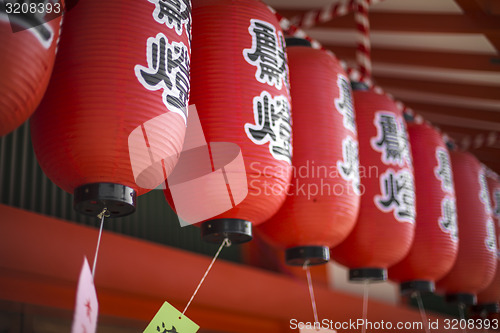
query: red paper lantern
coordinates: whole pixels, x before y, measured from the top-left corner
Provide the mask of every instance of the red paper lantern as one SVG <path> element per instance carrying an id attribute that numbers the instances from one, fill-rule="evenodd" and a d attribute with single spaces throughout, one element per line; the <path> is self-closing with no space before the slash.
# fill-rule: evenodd
<path id="1" fill-rule="evenodd" d="M 159 1 L 109 0 L 88 0 L 80 2 L 66 14 L 53 76 L 43 102 L 31 121 L 33 145 L 40 165 L 48 177 L 63 189 L 75 195 L 75 210 L 94 216 L 107 206 L 112 216 L 126 215 L 134 211 L 136 193 L 140 195 L 161 184 L 172 169 L 181 150 L 184 136 L 189 85 L 189 75 L 191 8 L 188 0 L 179 1 L 179 7 L 170 7 Z"/>
<path id="2" fill-rule="evenodd" d="M 275 16 L 264 3 L 253 0 L 211 0 L 207 1 L 193 1 L 193 55 L 191 63 L 191 86 L 190 103 L 196 107 L 206 140 L 210 144 L 214 142 L 236 144 L 241 151 L 246 171 L 236 172 L 232 177 L 246 177 L 249 192 L 244 199 L 225 212 L 212 217 L 201 225 L 203 239 L 212 242 L 219 242 L 227 236 L 235 243 L 251 240 L 251 223 L 258 225 L 272 216 L 282 204 L 285 198 L 284 188 L 289 184 L 291 173 L 291 134 L 288 71 L 283 34 Z M 228 195 L 227 190 L 220 191 L 208 189 L 206 200 L 213 200 Z M 174 206 L 169 194 L 166 190 L 167 200 Z"/>
<path id="3" fill-rule="evenodd" d="M 286 262 L 292 265 L 315 264 L 326 263 L 329 259 L 329 248 L 341 242 L 353 228 L 359 209 L 359 167 L 357 134 L 351 94 L 350 82 L 337 59 L 322 51 L 304 45 L 305 40 L 295 39 L 287 39 L 287 50 L 290 72 L 291 95 L 293 108 L 294 153 L 292 161 L 294 169 L 291 185 L 286 191 L 287 195 L 286 201 L 277 214 L 258 229 L 269 242 L 286 250 Z"/>
<path id="4" fill-rule="evenodd" d="M 40 102 L 46 89 L 51 75 L 55 57 L 62 12 L 62 4 L 58 3 L 53 5 L 54 15 L 47 14 L 44 18 L 37 18 L 29 14 L 2 14 L 7 20 L 0 20 L 0 44 L 2 48 L 0 55 L 0 136 L 5 135 L 17 128 L 29 118 Z M 6 10 L 10 12 L 15 11 L 14 3 L 5 3 Z"/>
<path id="5" fill-rule="evenodd" d="M 452 267 L 456 259 L 458 248 L 458 233 L 456 221 L 456 203 L 450 159 L 447 148 L 440 134 L 427 123 L 420 124 L 410 123 L 408 129 L 413 161 L 417 202 L 416 211 L 416 224 L 415 237 L 409 253 L 404 259 L 389 269 L 388 273 L 390 279 L 401 283 L 401 292 L 410 293 L 414 291 L 425 292 L 434 292 L 434 282 L 444 276 Z"/>
<path id="6" fill-rule="evenodd" d="M 485 170 L 474 156 L 469 153 L 452 151 L 451 158 L 457 203 L 457 213 L 459 236 L 459 245 L 457 259 L 452 269 L 443 279 L 439 280 L 436 286 L 438 290 L 446 294 L 448 301 L 466 304 L 473 304 L 476 300 L 476 294 L 487 287 L 491 282 L 494 276 L 497 262 L 496 253 L 497 249 L 491 212 L 490 201 L 485 174 Z"/>
<path id="7" fill-rule="evenodd" d="M 497 247 L 497 266 L 495 276 L 493 280 L 486 289 L 477 294 L 478 305 L 480 308 L 491 309 L 490 312 L 498 311 L 498 307 L 500 300 L 500 265 L 498 264 L 498 260 L 500 260 L 500 191 L 500 181 L 498 175 L 488 170 L 487 175 L 487 181 L 492 207 L 493 220 L 496 228 Z"/>
<path id="8" fill-rule="evenodd" d="M 353 96 L 358 129 L 361 194 L 360 211 L 356 225 L 345 241 L 331 250 L 332 258 L 351 269 L 349 275 L 350 280 L 386 280 L 387 268 L 403 259 L 408 252 L 413 240 L 415 225 L 415 199 L 413 171 L 405 123 L 402 113 L 393 100 L 372 90 L 355 90 Z"/>

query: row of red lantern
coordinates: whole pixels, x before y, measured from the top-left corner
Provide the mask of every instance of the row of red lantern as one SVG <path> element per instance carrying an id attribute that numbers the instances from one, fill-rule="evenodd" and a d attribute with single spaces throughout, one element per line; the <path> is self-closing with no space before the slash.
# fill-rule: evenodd
<path id="1" fill-rule="evenodd" d="M 203 232 L 228 237 L 251 221 L 270 241 L 286 249 L 290 264 L 317 263 L 327 261 L 330 247 L 333 259 L 350 268 L 351 279 L 385 279 L 389 267 L 389 277 L 413 290 L 421 287 L 431 289 L 433 281 L 447 294 L 476 294 L 489 284 L 496 266 L 494 234 L 486 207 L 484 174 L 478 162 L 468 154 L 451 152 L 451 162 L 442 139 L 426 125 L 409 125 L 410 146 L 402 113 L 392 100 L 356 84 L 352 98 L 349 80 L 337 60 L 326 53 L 302 45 L 290 46 L 285 53 L 283 36 L 274 16 L 264 4 L 250 0 L 193 1 L 193 40 L 191 45 L 191 7 L 189 1 L 178 1 L 178 6 L 169 7 L 159 1 L 135 2 L 87 0 L 66 14 L 53 75 L 43 101 L 31 121 L 33 144 L 40 164 L 46 174 L 60 187 L 75 194 L 76 209 L 94 216 L 106 206 L 115 217 L 135 210 L 135 195 L 148 192 L 138 184 L 138 177 L 152 188 L 161 183 L 172 171 L 182 148 L 186 124 L 188 97 L 196 105 L 207 141 L 236 143 L 241 149 L 250 186 L 248 196 L 232 209 L 210 220 Z M 318 172 L 303 179 L 296 171 L 301 167 L 311 168 L 313 161 Z M 298 193 L 300 187 L 328 189 L 328 193 Z M 322 177 L 318 171 L 337 169 L 336 177 Z M 452 178 L 455 182 L 458 211 L 458 229 L 455 220 L 455 194 Z M 269 192 L 265 188 L 289 189 L 293 191 Z M 292 126 L 294 132 L 293 159 L 291 130 Z M 342 195 L 335 194 L 335 188 L 342 188 Z M 289 111 L 293 101 L 293 118 Z M 287 54 L 290 68 L 288 76 Z"/>
<path id="2" fill-rule="evenodd" d="M 293 188 L 301 185 L 318 187 L 328 185 L 334 187 L 340 183 L 346 189 L 357 185 L 359 176 L 345 174 L 335 178 L 311 175 L 303 179 L 294 171 L 291 185 L 292 195 L 287 194 L 283 205 L 270 208 L 253 198 L 248 198 L 255 209 L 262 209 L 261 218 L 252 220 L 268 240 L 286 250 L 287 260 L 290 264 L 316 263 L 324 262 L 328 256 L 324 248 L 333 247 L 332 254 L 335 259 L 350 268 L 353 279 L 383 279 L 388 268 L 399 262 L 406 276 L 398 277 L 398 266 L 389 274 L 395 280 L 408 283 L 407 288 L 413 290 L 432 289 L 434 282 L 444 277 L 455 264 L 458 252 L 455 199 L 450 161 L 446 147 L 438 134 L 421 134 L 432 141 L 422 142 L 420 186 L 423 196 L 431 199 L 430 207 L 421 204 L 420 241 L 413 241 L 415 229 L 415 197 L 413 169 L 405 122 L 400 111 L 392 100 L 371 91 L 354 91 L 354 100 L 359 131 L 359 164 L 367 168 L 374 165 L 381 174 L 361 183 L 365 190 L 361 199 L 354 189 L 351 195 L 313 195 L 301 193 Z M 346 89 L 342 79 L 345 75 L 336 60 L 323 52 L 299 45 L 288 47 L 287 53 L 290 67 L 291 96 L 293 104 L 294 153 L 291 166 L 296 170 L 310 162 L 315 163 L 316 168 L 336 166 L 338 170 L 356 169 L 358 140 L 348 84 Z M 473 230 L 464 234 L 463 250 L 473 249 L 481 257 L 477 271 L 484 281 L 469 290 L 463 283 L 457 291 L 442 282 L 442 289 L 448 294 L 475 293 L 486 286 L 495 263 L 490 249 L 484 246 L 487 239 L 488 221 L 483 214 Z M 245 74 L 244 67 L 230 67 L 213 45 L 214 41 L 199 38 L 195 49 L 204 49 L 203 56 L 210 59 L 210 64 L 201 59 L 192 63 L 206 66 L 203 77 L 193 70 L 192 82 L 206 78 L 211 73 L 225 73 L 231 77 Z M 222 121 L 202 120 L 209 141 L 242 140 L 237 143 L 262 143 L 241 130 L 248 122 L 241 120 L 225 130 L 234 136 L 214 132 Z M 278 115 L 266 114 L 263 107 L 256 110 L 254 101 L 253 110 L 263 139 L 268 134 L 265 144 L 280 136 L 269 127 L 273 119 L 279 120 Z M 220 2 L 204 3 L 203 10 L 193 12 L 207 20 L 198 29 L 217 33 L 209 29 L 219 20 L 208 15 L 209 11 L 225 13 L 224 9 L 235 12 L 228 4 Z M 216 101 L 221 101 L 227 90 L 220 75 L 215 74 L 199 86 Z M 233 41 L 223 49 L 228 53 L 234 52 L 241 62 L 242 47 Z M 215 218 L 245 219 L 243 211 L 235 209 Z M 205 106 L 200 109 L 200 115 L 210 109 L 210 117 L 221 117 L 222 111 L 210 106 Z M 279 33 L 274 35 L 275 30 L 267 29 L 267 36 L 273 36 L 274 42 L 266 41 L 271 45 L 279 46 Z M 253 61 L 270 54 L 257 54 L 258 42 L 252 40 Z M 422 125 L 414 125 L 414 139 L 418 141 L 418 131 L 434 131 Z M 263 158 L 247 153 L 247 163 L 260 162 Z M 431 258 L 418 255 L 419 248 L 426 248 Z M 259 83 L 262 78 L 262 68 L 257 69 L 255 77 Z M 257 34 L 255 23 L 251 21 L 248 32 Z M 465 231 L 474 222 L 464 216 Z M 279 212 L 264 224 L 262 216 L 272 216 L 278 207 Z M 271 196 L 283 200 L 285 190 Z M 192 98 L 197 98 L 203 92 L 193 89 Z M 258 97 L 255 92 L 249 91 L 248 99 Z M 259 25 L 261 35 L 266 31 L 262 21 Z M 253 82 L 255 71 L 250 71 L 249 80 Z M 477 164 L 474 173 L 479 177 L 480 169 Z M 235 117 L 245 113 L 243 106 Z M 414 245 L 413 256 L 406 257 Z M 272 75 L 263 80 L 272 83 Z M 258 149 L 250 145 L 249 151 Z M 248 36 L 245 28 L 242 35 Z M 195 19 L 194 34 L 197 26 Z"/>

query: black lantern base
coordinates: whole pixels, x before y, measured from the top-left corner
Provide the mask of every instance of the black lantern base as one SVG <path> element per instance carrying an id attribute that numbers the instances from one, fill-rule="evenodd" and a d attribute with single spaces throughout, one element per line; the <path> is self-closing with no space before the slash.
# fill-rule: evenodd
<path id="1" fill-rule="evenodd" d="M 476 304 L 477 303 L 477 299 L 475 295 L 474 294 L 466 293 L 457 293 L 453 294 L 446 294 L 445 299 L 448 303 L 456 303 L 461 304 L 467 306 L 471 306 Z"/>
<path id="2" fill-rule="evenodd" d="M 401 294 L 405 295 L 409 295 L 413 293 L 413 292 L 417 292 L 422 294 L 433 293 L 435 289 L 434 282 L 426 280 L 414 280 L 410 281 L 404 282 L 400 284 L 400 290 Z"/>
<path id="3" fill-rule="evenodd" d="M 473 311 L 476 313 L 485 313 L 489 314 L 500 313 L 500 304 L 498 303 L 485 303 L 483 304 L 478 304 L 472 307 L 472 311 Z"/>
<path id="4" fill-rule="evenodd" d="M 110 183 L 93 183 L 91 184 L 86 184 L 76 188 L 74 192 L 74 208 L 77 212 L 94 217 L 101 213 L 105 207 L 107 208 L 109 217 L 119 217 L 128 215 L 135 212 L 136 202 L 136 191 L 130 187 L 118 184 Z"/>
<path id="5" fill-rule="evenodd" d="M 387 270 L 382 268 L 358 268 L 354 269 L 349 269 L 349 281 L 354 282 L 366 282 L 364 281 L 373 282 L 382 282 L 387 280 Z"/>
<path id="6" fill-rule="evenodd" d="M 353 91 L 355 90 L 360 91 L 364 91 L 369 90 L 369 88 L 367 84 L 361 82 L 351 81 L 351 87 Z"/>
<path id="7" fill-rule="evenodd" d="M 297 266 L 303 266 L 307 262 L 308 265 L 314 265 L 323 264 L 328 262 L 330 258 L 330 252 L 328 247 L 324 246 L 301 246 L 297 247 L 290 248 L 285 251 L 285 260 L 288 265 Z"/>
<path id="8" fill-rule="evenodd" d="M 297 46 L 312 47 L 312 46 L 311 42 L 303 38 L 295 37 L 286 37 L 285 40 L 286 47 L 289 48 L 287 47 Z"/>
<path id="9" fill-rule="evenodd" d="M 206 221 L 201 224 L 201 236 L 204 241 L 211 243 L 216 243 L 220 244 L 226 238 L 231 241 L 232 244 L 244 243 L 252 240 L 252 225 L 249 221 L 238 219 L 225 218 L 223 219 L 218 219 Z"/>

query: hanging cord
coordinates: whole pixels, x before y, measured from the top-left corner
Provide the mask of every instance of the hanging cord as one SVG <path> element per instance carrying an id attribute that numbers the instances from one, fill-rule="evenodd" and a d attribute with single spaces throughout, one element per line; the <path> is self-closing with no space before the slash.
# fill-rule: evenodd
<path id="1" fill-rule="evenodd" d="M 459 307 L 460 321 L 460 325 L 463 321 L 464 322 L 466 323 L 465 316 L 465 304 L 463 303 L 459 303 Z M 465 324 L 464 328 L 462 330 L 463 333 L 467 333 L 467 325 Z"/>
<path id="2" fill-rule="evenodd" d="M 309 292 L 313 311 L 315 322 L 315 326 L 317 322 L 318 323 L 319 323 L 315 298 L 314 293 L 312 282 L 309 265 L 309 260 L 306 260 L 303 266 L 303 268 L 306 272 L 306 274 L 308 285 Z"/>
<path id="3" fill-rule="evenodd" d="M 423 307 L 423 302 L 421 297 L 421 293 L 417 291 L 416 291 L 412 293 L 412 296 L 416 298 L 418 306 L 422 320 L 425 332 L 428 333 L 430 333 L 430 329 L 428 326 L 428 322 L 424 306 Z"/>
<path id="4" fill-rule="evenodd" d="M 366 333 L 366 328 L 368 304 L 369 292 L 369 281 L 365 279 L 364 283 L 363 302 L 363 322 L 364 324 L 362 328 L 362 333 Z"/>
<path id="5" fill-rule="evenodd" d="M 100 225 L 100 229 L 98 237 L 98 241 L 97 244 L 93 263 L 92 274 L 93 279 L 94 279 L 96 266 L 98 254 L 100 246 L 101 239 L 103 228 L 104 221 L 105 217 L 109 217 L 111 215 L 110 214 L 107 208 L 105 207 L 100 214 L 97 215 L 98 218 L 101 219 Z"/>
<path id="6" fill-rule="evenodd" d="M 231 246 L 231 241 L 227 238 L 225 238 L 219 248 L 203 276 L 195 290 L 187 304 L 182 313 L 182 315 L 184 315 L 194 298 L 205 279 L 212 267 L 219 255 L 224 246 L 228 246 L 227 247 Z"/>
<path id="7" fill-rule="evenodd" d="M 357 0 L 355 7 L 355 12 L 354 16 L 357 30 L 357 41 L 356 60 L 361 76 L 360 81 L 371 85 L 372 68 L 371 59 L 371 48 L 369 30 L 370 32 L 370 26 L 368 12 L 369 4 L 369 0 Z"/>
<path id="8" fill-rule="evenodd" d="M 484 324 L 486 319 L 487 319 L 487 312 L 485 310 L 481 310 L 478 315 L 481 319 L 482 323 Z M 489 331 L 485 328 L 485 325 L 483 325 L 482 326 L 481 332 L 485 332 Z"/>

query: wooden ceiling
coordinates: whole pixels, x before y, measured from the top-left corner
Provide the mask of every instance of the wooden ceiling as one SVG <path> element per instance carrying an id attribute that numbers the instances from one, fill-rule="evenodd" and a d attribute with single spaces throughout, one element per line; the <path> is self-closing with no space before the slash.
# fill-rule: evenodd
<path id="1" fill-rule="evenodd" d="M 456 141 L 460 147 L 468 150 L 500 175 L 500 0 L 384 0 L 370 5 L 370 24 L 373 70 L 373 78 L 376 84 L 441 129 Z M 316 39 L 350 65 L 355 66 L 356 33 L 353 13 L 304 29 L 309 36 Z M 289 19 L 322 8 L 340 0 L 263 0 L 280 14 Z"/>

